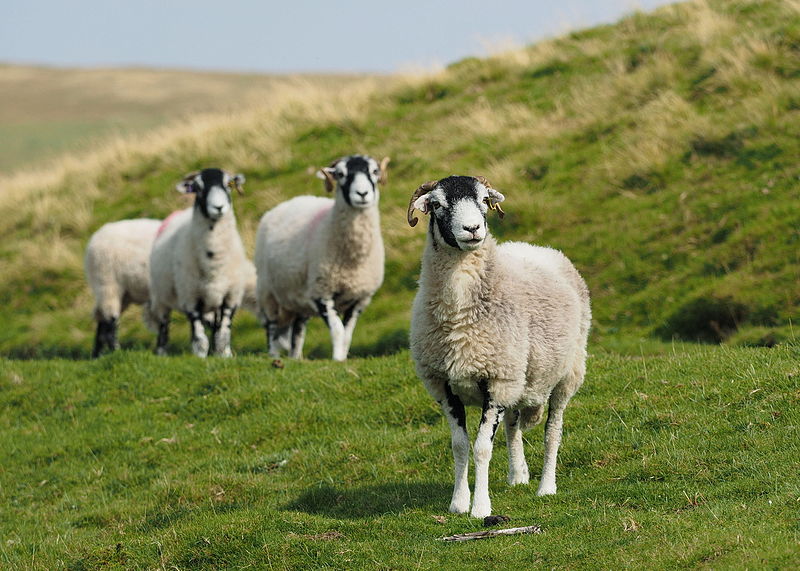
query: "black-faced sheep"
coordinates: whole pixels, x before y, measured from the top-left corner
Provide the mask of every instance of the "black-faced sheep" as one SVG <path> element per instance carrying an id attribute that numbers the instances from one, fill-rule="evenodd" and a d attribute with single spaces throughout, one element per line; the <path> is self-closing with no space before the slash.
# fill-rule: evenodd
<path id="1" fill-rule="evenodd" d="M 316 314 L 322 317 L 331 332 L 333 360 L 346 360 L 358 316 L 367 306 L 383 281 L 384 269 L 384 253 L 378 207 L 379 193 L 378 184 L 385 182 L 388 157 L 379 164 L 369 156 L 353 155 L 335 161 L 329 166 L 318 171 L 328 191 L 336 191 L 334 199 L 311 196 L 300 196 L 280 204 L 263 215 L 257 230 L 255 257 L 257 272 L 257 298 L 266 327 L 270 355 L 277 356 L 283 348 L 294 358 L 301 358 L 307 320 Z"/>
<path id="2" fill-rule="evenodd" d="M 234 188 L 240 191 L 244 178 L 242 174 L 233 175 L 216 167 L 188 174 L 177 186 L 178 191 L 196 194 L 194 206 L 173 214 L 165 220 L 153 245 L 150 259 L 151 295 L 148 314 L 150 324 L 158 329 L 156 353 L 166 354 L 170 312 L 174 309 L 184 312 L 190 323 L 193 354 L 204 358 L 209 352 L 209 342 L 204 329 L 204 316 L 210 316 L 214 351 L 221 356 L 231 356 L 230 340 L 232 319 L 237 308 L 241 305 L 248 273 L 252 268 L 246 257 L 233 212 L 231 192 Z"/>
<path id="3" fill-rule="evenodd" d="M 422 261 L 419 288 L 413 306 L 410 345 L 417 372 L 429 393 L 439 402 L 450 426 L 455 467 L 455 482 L 450 511 L 460 513 L 470 510 L 470 495 L 467 476 L 470 446 L 466 426 L 465 404 L 483 408 L 473 451 L 475 464 L 475 488 L 470 515 L 483 518 L 491 513 L 488 485 L 488 470 L 496 427 L 504 420 L 507 433 L 510 485 L 528 483 L 528 468 L 524 456 L 521 429 L 538 422 L 547 403 L 544 462 L 537 495 L 556 493 L 556 460 L 562 432 L 563 410 L 584 379 L 587 338 L 591 320 L 588 288 L 575 268 L 560 251 L 519 242 L 509 242 L 499 245 L 487 230 L 486 213 L 505 199 L 482 177 L 453 176 L 423 184 L 412 196 L 408 211 L 409 225 L 415 226 L 414 209 L 430 215 L 429 230 Z"/>

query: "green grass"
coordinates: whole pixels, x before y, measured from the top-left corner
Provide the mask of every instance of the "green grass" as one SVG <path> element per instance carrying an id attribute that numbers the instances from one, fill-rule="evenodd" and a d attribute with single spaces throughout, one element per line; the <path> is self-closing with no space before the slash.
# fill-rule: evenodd
<path id="1" fill-rule="evenodd" d="M 494 510 L 512 517 L 510 525 L 541 524 L 545 534 L 454 545 L 436 541 L 443 536 L 480 529 L 478 520 L 447 513 L 452 482 L 449 432 L 439 411 L 415 377 L 407 351 L 390 357 L 355 359 L 343 364 L 324 361 L 291 362 L 277 370 L 262 356 L 200 361 L 189 356 L 159 359 L 146 352 L 122 352 L 93 361 L 3 361 L 0 365 L 0 501 L 0 563 L 9 568 L 246 568 L 482 568 L 500 566 L 593 568 L 790 567 L 798 565 L 800 470 L 800 346 L 793 344 L 771 349 L 672 347 L 665 356 L 639 358 L 599 352 L 590 358 L 587 380 L 568 410 L 558 472 L 559 494 L 537 499 L 534 484 L 509 488 L 505 483 L 506 458 L 503 435 L 499 435 L 490 473 Z M 533 474 L 540 470 L 542 426 L 526 433 L 526 451 Z M 478 412 L 467 414 L 474 430 Z"/>
<path id="2" fill-rule="evenodd" d="M 407 81 L 387 81 L 362 104 L 336 99 L 337 90 L 298 91 L 279 105 L 265 105 L 179 130 L 165 149 L 131 145 L 113 156 L 69 168 L 57 180 L 32 184 L 9 205 L 0 221 L 0 260 L 5 270 L 0 285 L 0 354 L 21 356 L 87 354 L 92 341 L 91 296 L 82 281 L 81 257 L 89 235 L 104 222 L 139 216 L 163 217 L 184 205 L 171 189 L 186 171 L 215 164 L 247 175 L 246 195 L 235 202 L 242 236 L 251 252 L 256 225 L 263 212 L 293 195 L 325 192 L 308 170 L 352 151 L 391 156 L 390 181 L 382 193 L 381 208 L 387 255 L 387 280 L 364 317 L 371 330 L 356 342 L 368 347 L 397 348 L 406 328 L 425 232 L 405 225 L 407 198 L 421 182 L 454 173 L 484 174 L 507 196 L 505 221 L 489 221 L 497 237 L 529 241 L 562 249 L 585 276 L 593 296 L 593 344 L 636 351 L 642 338 L 769 346 L 791 338 L 792 319 L 800 313 L 800 165 L 800 103 L 796 90 L 800 16 L 790 1 L 741 1 L 679 4 L 489 59 L 459 61 L 439 75 Z M 244 321 L 238 351 L 257 350 L 256 332 Z M 152 341 L 152 336 L 134 327 L 124 340 L 136 347 Z"/>
<path id="3" fill-rule="evenodd" d="M 800 565 L 798 417 L 800 360 L 796 330 L 800 304 L 800 140 L 800 99 L 797 94 L 800 14 L 792 1 L 711 0 L 677 5 L 484 60 L 469 58 L 433 76 L 365 82 L 350 92 L 302 84 L 218 118 L 202 117 L 20 179 L 4 179 L 0 203 L 0 451 L 0 566 L 15 568 L 340 568 L 633 567 L 792 568 Z M 575 262 L 592 291 L 593 321 L 587 382 L 567 411 L 557 497 L 535 498 L 535 487 L 506 487 L 502 435 L 491 470 L 494 510 L 512 517 L 510 525 L 541 524 L 545 534 L 450 546 L 436 538 L 479 528 L 477 520 L 446 514 L 452 481 L 449 436 L 439 411 L 416 380 L 406 351 L 409 320 L 425 232 L 404 222 L 408 197 L 421 182 L 455 173 L 486 175 L 506 196 L 506 220 L 489 222 L 497 237 L 559 247 Z M 353 151 L 392 157 L 389 185 L 382 189 L 381 215 L 387 253 L 386 280 L 356 328 L 351 361 L 329 363 L 330 343 L 320 320 L 310 322 L 306 360 L 275 370 L 265 356 L 264 334 L 250 314 L 238 313 L 233 333 L 234 360 L 191 358 L 185 319 L 176 316 L 169 358 L 151 356 L 154 340 L 133 310 L 122 317 L 122 352 L 88 362 L 93 334 L 91 296 L 82 276 L 82 252 L 91 233 L 107 221 L 143 216 L 163 217 L 184 204 L 172 189 L 185 172 L 213 164 L 246 174 L 248 182 L 234 209 L 249 251 L 261 213 L 293 195 L 324 192 L 312 169 Z M 540 470 L 542 430 L 538 426 L 527 435 L 531 471 Z"/>

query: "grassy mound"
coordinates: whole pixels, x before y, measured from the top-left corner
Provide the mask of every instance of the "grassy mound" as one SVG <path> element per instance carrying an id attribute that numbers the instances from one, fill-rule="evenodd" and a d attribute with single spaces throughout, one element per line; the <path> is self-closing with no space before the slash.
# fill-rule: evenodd
<path id="1" fill-rule="evenodd" d="M 613 347 L 646 335 L 689 340 L 755 342 L 761 337 L 781 340 L 791 336 L 790 319 L 800 308 L 800 212 L 798 200 L 800 104 L 795 84 L 800 73 L 800 17 L 794 1 L 699 2 L 677 5 L 483 60 L 466 59 L 435 76 L 368 81 L 334 91 L 309 84 L 287 86 L 264 105 L 224 116 L 208 116 L 65 163 L 57 170 L 13 178 L 0 198 L 5 214 L 0 221 L 0 257 L 5 271 L 0 287 L 0 351 L 8 355 L 87 354 L 91 342 L 90 295 L 82 280 L 81 255 L 89 234 L 106 221 L 139 216 L 163 217 L 182 204 L 170 188 L 186 171 L 214 164 L 246 173 L 248 195 L 235 204 L 242 233 L 250 248 L 259 215 L 280 201 L 298 194 L 324 192 L 309 170 L 343 154 L 359 151 L 394 159 L 381 205 L 387 253 L 387 281 L 363 319 L 371 325 L 356 333 L 355 345 L 363 353 L 387 353 L 403 345 L 424 232 L 405 226 L 406 199 L 421 181 L 456 173 L 484 174 L 507 195 L 505 222 L 490 222 L 499 237 L 531 241 L 565 250 L 584 274 L 593 294 L 595 322 L 593 342 Z M 240 319 L 234 343 L 241 352 L 260 350 L 263 340 L 252 319 Z M 133 347 L 152 342 L 133 317 L 126 318 L 122 336 Z M 312 330 L 311 351 L 322 351 L 323 335 Z"/>
<path id="2" fill-rule="evenodd" d="M 668 338 L 721 341 L 748 327 L 762 327 L 782 339 L 800 301 L 797 137 L 800 105 L 794 84 L 800 72 L 800 18 L 793 2 L 690 2 L 485 60 L 467 59 L 437 76 L 333 92 L 310 85 L 290 89 L 263 108 L 199 120 L 187 128 L 162 132 L 143 141 L 125 143 L 41 177 L 30 176 L 5 192 L 0 257 L 7 269 L 0 288 L 4 330 L 0 335 L 0 349 L 8 354 L 77 353 L 90 345 L 89 294 L 82 281 L 81 254 L 89 234 L 105 221 L 138 216 L 162 217 L 181 205 L 169 188 L 188 169 L 214 164 L 246 172 L 249 196 L 236 204 L 242 232 L 249 244 L 260 213 L 289 196 L 322 190 L 307 171 L 353 150 L 393 156 L 392 181 L 382 196 L 389 278 L 365 318 L 372 321 L 370 339 L 380 338 L 376 346 L 356 336 L 366 352 L 393 349 L 406 325 L 423 235 L 404 226 L 403 209 L 409 193 L 420 181 L 455 173 L 481 173 L 507 194 L 508 219 L 493 227 L 499 236 L 552 245 L 565 251 L 585 274 L 594 296 L 595 340 L 653 333 Z M 148 337 L 133 323 L 123 336 L 138 343 Z M 260 346 L 243 334 L 241 351 Z"/>

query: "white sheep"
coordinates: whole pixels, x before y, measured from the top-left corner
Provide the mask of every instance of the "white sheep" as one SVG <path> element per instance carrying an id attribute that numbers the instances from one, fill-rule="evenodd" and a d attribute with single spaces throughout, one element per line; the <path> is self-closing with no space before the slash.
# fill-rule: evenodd
<path id="1" fill-rule="evenodd" d="M 214 351 L 221 356 L 231 356 L 230 341 L 232 317 L 241 304 L 250 267 L 238 232 L 232 206 L 231 192 L 234 187 L 240 192 L 245 177 L 240 174 L 232 175 L 220 169 L 210 168 L 187 175 L 176 187 L 179 191 L 196 195 L 194 206 L 175 213 L 165 220 L 158 236 L 154 242 L 150 258 L 151 296 L 148 312 L 148 321 L 158 332 L 156 352 L 165 355 L 168 336 L 170 311 L 174 309 L 184 312 L 190 323 L 193 354 L 204 358 L 209 352 L 209 342 L 204 330 L 204 321 L 210 321 Z"/>
<path id="2" fill-rule="evenodd" d="M 456 478 L 449 511 L 463 514 L 471 508 L 468 482 L 469 442 L 464 405 L 482 406 L 483 412 L 473 449 L 475 464 L 475 487 L 471 516 L 484 517 L 492 513 L 488 487 L 488 467 L 492 452 L 494 434 L 500 422 L 505 420 L 509 458 L 508 482 L 512 485 L 528 483 L 529 475 L 524 455 L 521 430 L 540 421 L 545 403 L 549 406 L 544 440 L 545 454 L 538 495 L 556 494 L 556 460 L 562 432 L 563 410 L 584 379 L 587 341 L 591 318 L 588 288 L 576 269 L 560 251 L 519 242 L 498 245 L 486 227 L 486 211 L 497 208 L 505 198 L 482 177 L 453 176 L 424 184 L 413 194 L 408 211 L 409 224 L 414 227 L 413 209 L 431 214 L 427 241 L 422 259 L 419 289 L 413 305 L 410 345 L 417 372 L 429 393 L 439 402 L 450 426 Z"/>
<path id="3" fill-rule="evenodd" d="M 149 261 L 150 251 L 161 221 L 153 219 L 143 218 L 106 223 L 92 235 L 87 245 L 84 261 L 85 275 L 95 297 L 94 318 L 97 322 L 97 327 L 92 357 L 98 357 L 105 348 L 112 351 L 119 348 L 117 333 L 120 316 L 131 303 L 141 305 L 147 303 L 149 295 Z"/>
<path id="4" fill-rule="evenodd" d="M 369 156 L 353 155 L 336 160 L 328 167 L 318 170 L 317 176 L 323 179 L 328 193 L 336 189 L 334 199 L 311 196 L 300 196 L 280 204 L 263 215 L 257 230 L 255 257 L 257 272 L 257 298 L 266 328 L 270 355 L 278 357 L 282 348 L 295 358 L 301 358 L 307 320 L 314 315 L 320 315 L 330 330 L 333 360 L 345 360 L 349 350 L 356 321 L 382 283 L 384 272 L 384 253 L 378 207 L 379 193 L 378 184 L 385 183 L 389 158 L 384 158 L 379 164 Z"/>

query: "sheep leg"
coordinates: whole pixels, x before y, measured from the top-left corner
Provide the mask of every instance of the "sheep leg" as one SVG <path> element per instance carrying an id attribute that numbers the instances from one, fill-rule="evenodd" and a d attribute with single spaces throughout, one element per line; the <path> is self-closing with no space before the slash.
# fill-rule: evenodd
<path id="1" fill-rule="evenodd" d="M 316 299 L 315 302 L 319 315 L 324 320 L 330 331 L 332 342 L 332 358 L 336 361 L 342 361 L 346 360 L 347 354 L 347 349 L 345 345 L 345 333 L 344 326 L 336 310 L 332 299 Z"/>
<path id="2" fill-rule="evenodd" d="M 119 345 L 117 341 L 117 327 L 118 321 L 116 317 L 111 317 L 107 319 L 100 318 L 98 321 L 94 347 L 92 353 L 92 358 L 98 358 L 105 346 L 112 351 L 119 349 Z"/>
<path id="3" fill-rule="evenodd" d="M 219 311 L 215 313 L 215 319 L 213 333 L 214 351 L 216 355 L 223 357 L 232 357 L 232 353 L 230 345 L 231 335 L 231 328 L 232 320 L 237 308 L 228 306 L 224 302 Z"/>
<path id="4" fill-rule="evenodd" d="M 282 350 L 290 351 L 290 345 L 287 339 L 290 333 L 290 327 L 284 326 L 282 327 L 278 326 L 278 322 L 267 320 L 265 326 L 269 355 L 274 358 L 279 358 Z"/>
<path id="5" fill-rule="evenodd" d="M 563 422 L 563 413 L 572 395 L 567 389 L 567 382 L 563 380 L 553 389 L 548 402 L 548 415 L 545 428 L 544 441 L 544 459 L 542 473 L 537 493 L 538 496 L 556 494 L 557 489 L 556 482 L 556 466 L 558 450 L 561 442 Z"/>
<path id="6" fill-rule="evenodd" d="M 202 301 L 198 301 L 195 311 L 190 311 L 186 313 L 190 326 L 192 352 L 197 356 L 203 358 L 207 356 L 209 348 L 209 341 L 205 333 L 203 321 L 203 305 Z"/>
<path id="7" fill-rule="evenodd" d="M 511 414 L 506 415 L 504 419 L 505 423 L 509 465 L 508 480 L 509 485 L 526 484 L 529 482 L 529 472 L 527 463 L 524 456 L 522 433 L 520 425 L 520 411 L 516 410 Z"/>
<path id="8" fill-rule="evenodd" d="M 94 345 L 91 356 L 93 359 L 99 357 L 102 350 L 104 333 L 105 324 L 105 320 L 101 319 L 97 321 L 97 326 Z"/>
<path id="9" fill-rule="evenodd" d="M 347 356 L 352 342 L 352 338 L 356 323 L 360 315 L 371 301 L 371 298 L 366 298 L 356 302 L 346 310 L 343 316 L 343 322 L 345 334 L 345 345 L 344 349 Z"/>
<path id="10" fill-rule="evenodd" d="M 158 320 L 158 330 L 157 343 L 155 351 L 156 355 L 166 355 L 167 351 L 166 347 L 169 339 L 169 325 L 170 311 L 165 311 Z"/>
<path id="11" fill-rule="evenodd" d="M 477 436 L 474 444 L 473 451 L 475 466 L 475 489 L 471 513 L 472 517 L 483 518 L 491 514 L 491 504 L 488 487 L 488 479 L 489 465 L 492 455 L 494 438 L 499 423 L 503 420 L 504 408 L 493 400 L 488 390 L 488 381 L 485 379 L 479 382 L 479 387 L 483 395 L 483 410 Z"/>
<path id="12" fill-rule="evenodd" d="M 466 417 L 464 405 L 460 398 L 452 393 L 449 384 L 444 383 L 445 398 L 439 402 L 450 428 L 451 434 L 451 444 L 454 461 L 454 475 L 455 481 L 449 511 L 453 513 L 465 513 L 469 510 L 470 500 L 470 492 L 468 482 L 468 471 L 470 444 L 466 426 Z"/>
<path id="13" fill-rule="evenodd" d="M 291 348 L 290 356 L 293 358 L 298 359 L 302 358 L 302 352 L 306 330 L 307 318 L 303 317 L 296 317 L 292 323 L 291 336 Z"/>

